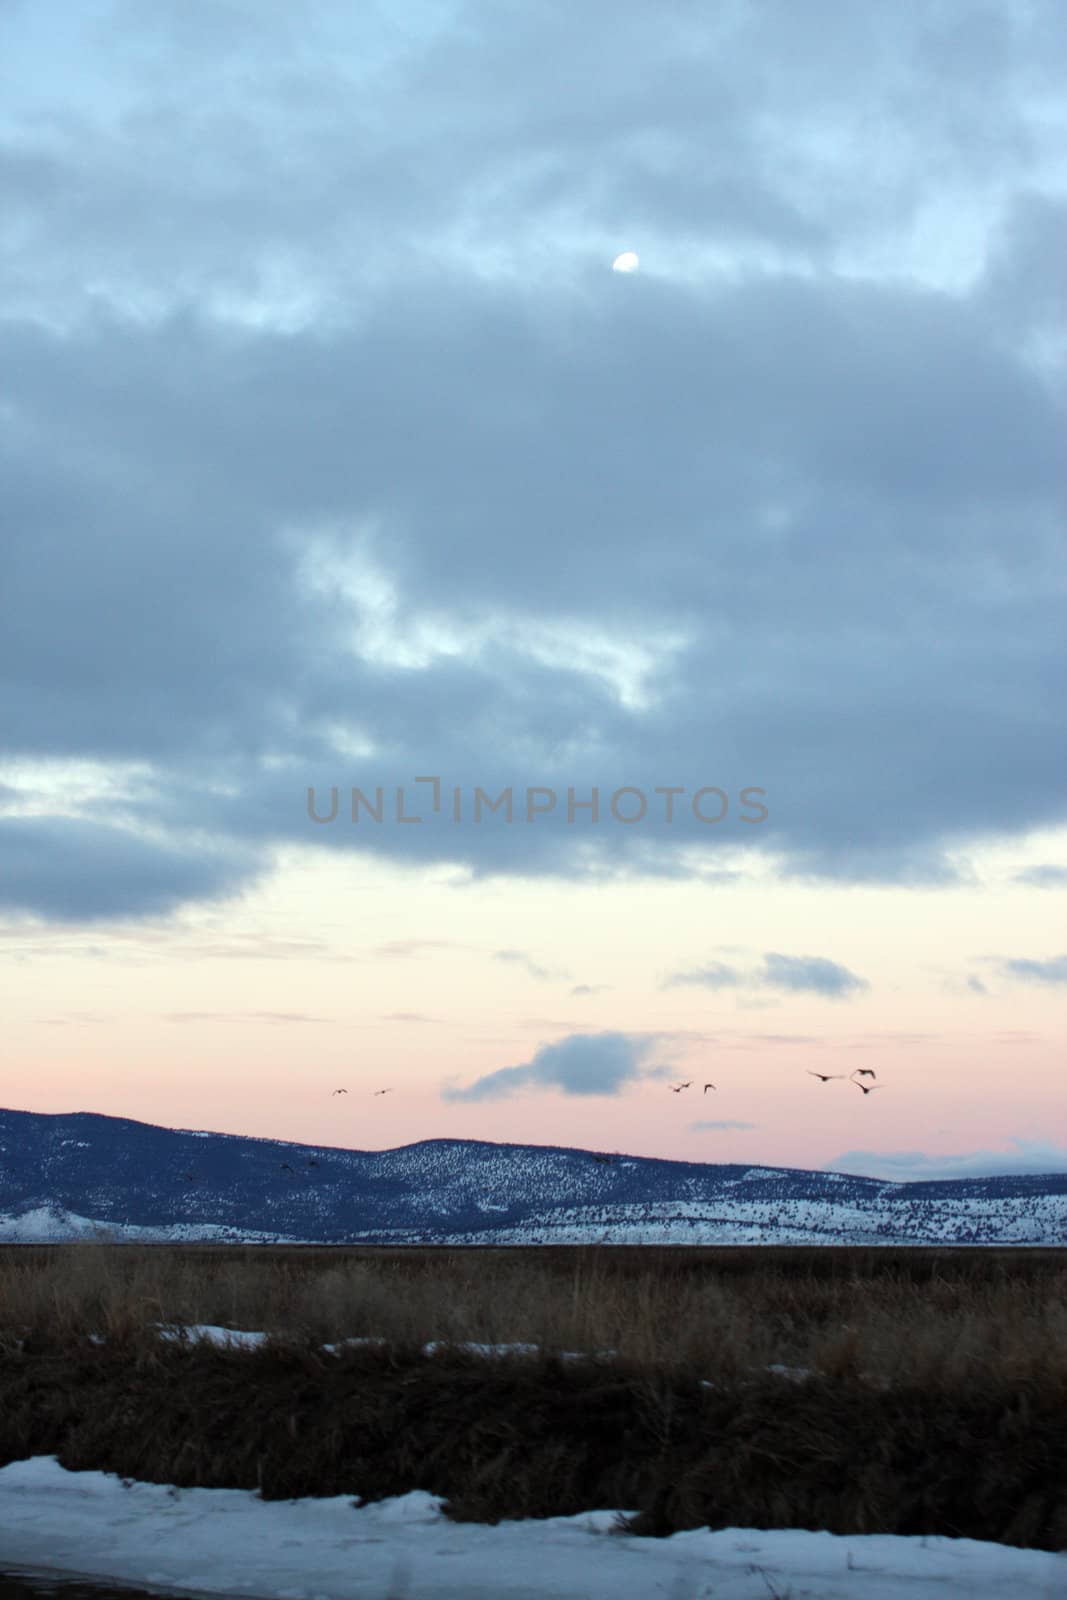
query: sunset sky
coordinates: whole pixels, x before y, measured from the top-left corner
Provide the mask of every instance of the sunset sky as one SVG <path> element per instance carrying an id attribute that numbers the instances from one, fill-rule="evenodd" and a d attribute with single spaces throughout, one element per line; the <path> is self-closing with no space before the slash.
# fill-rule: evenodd
<path id="1" fill-rule="evenodd" d="M 0 20 L 0 960 L 5 982 L 0 1104 L 374 1149 L 440 1136 L 560 1144 L 688 1159 L 847 1169 L 895 1178 L 1067 1168 L 1067 387 L 1067 9 L 1057 0 L 893 6 L 871 0 L 521 0 L 302 0 L 6 0 Z M 878 1093 L 807 1075 L 875 1069 Z"/>

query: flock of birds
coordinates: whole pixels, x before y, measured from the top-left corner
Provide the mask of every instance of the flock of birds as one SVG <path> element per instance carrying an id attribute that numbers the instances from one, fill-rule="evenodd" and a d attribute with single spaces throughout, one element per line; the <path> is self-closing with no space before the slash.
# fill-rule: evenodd
<path id="1" fill-rule="evenodd" d="M 855 1070 L 850 1074 L 825 1074 L 808 1069 L 808 1074 L 824 1082 L 839 1080 L 851 1081 L 866 1095 L 883 1086 L 879 1084 L 866 1085 L 857 1080 L 864 1078 L 876 1078 L 876 1073 L 873 1069 L 861 1068 Z M 677 1094 L 693 1086 L 691 1080 L 675 1085 L 670 1085 L 671 1092 Z M 717 1086 L 710 1082 L 704 1084 L 703 1093 L 706 1094 L 709 1089 L 716 1090 Z"/>
<path id="2" fill-rule="evenodd" d="M 884 1086 L 879 1084 L 866 1085 L 857 1080 L 865 1077 L 873 1078 L 877 1076 L 874 1070 L 860 1068 L 849 1074 L 824 1074 L 809 1070 L 808 1075 L 812 1075 L 824 1082 L 836 1080 L 850 1081 L 866 1095 Z"/>
<path id="3" fill-rule="evenodd" d="M 877 1078 L 874 1069 L 860 1068 L 849 1074 L 825 1074 L 807 1068 L 809 1074 L 824 1083 L 831 1081 L 850 1081 L 866 1095 L 884 1086 L 877 1083 L 868 1085 L 858 1081 L 863 1078 Z M 679 1094 L 693 1086 L 693 1079 L 674 1085 L 668 1085 L 672 1093 Z M 615 1157 L 593 1153 L 592 1158 L 597 1164 L 612 1165 Z M 372 1091 L 373 1098 L 393 1092 L 391 1086 Z M 281 1162 L 279 1170 L 295 1175 L 295 1170 L 288 1162 Z M 717 1086 L 709 1081 L 702 1086 L 704 1095 L 710 1090 L 717 1091 Z M 333 1090 L 331 1096 L 347 1095 L 349 1091 L 343 1087 Z M 312 1169 L 320 1164 L 316 1158 L 308 1159 L 307 1166 Z M 184 1179 L 189 1182 L 197 1181 L 193 1173 L 184 1173 Z"/>

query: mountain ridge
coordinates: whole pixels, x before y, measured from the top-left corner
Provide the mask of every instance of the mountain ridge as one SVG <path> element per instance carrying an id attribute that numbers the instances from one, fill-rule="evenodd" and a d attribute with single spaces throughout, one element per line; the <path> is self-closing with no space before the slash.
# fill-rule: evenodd
<path id="1" fill-rule="evenodd" d="M 109 1236 L 118 1240 L 217 1239 L 235 1242 L 515 1244 L 558 1242 L 916 1244 L 946 1243 L 1059 1245 L 1067 1242 L 1067 1173 L 895 1181 L 852 1174 L 746 1163 L 703 1163 L 591 1151 L 573 1146 L 506 1144 L 470 1139 L 431 1139 L 378 1151 L 163 1126 L 91 1112 L 50 1113 L 0 1109 L 0 1241 Z"/>

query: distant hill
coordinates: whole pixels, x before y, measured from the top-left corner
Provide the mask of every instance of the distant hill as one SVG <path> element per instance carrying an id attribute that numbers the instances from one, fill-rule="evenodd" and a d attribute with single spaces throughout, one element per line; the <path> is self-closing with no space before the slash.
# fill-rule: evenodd
<path id="1" fill-rule="evenodd" d="M 208 1132 L 182 1131 L 96 1114 L 51 1115 L 0 1110 L 0 1241 L 36 1241 L 105 1236 L 122 1240 L 342 1243 L 557 1243 L 1067 1244 L 1067 1174 L 896 1183 L 835 1173 L 619 1156 L 605 1161 L 582 1149 L 443 1139 L 375 1153 Z"/>

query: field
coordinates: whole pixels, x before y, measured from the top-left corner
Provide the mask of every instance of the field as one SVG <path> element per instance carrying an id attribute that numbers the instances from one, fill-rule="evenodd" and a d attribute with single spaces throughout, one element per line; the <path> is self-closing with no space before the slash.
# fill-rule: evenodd
<path id="1" fill-rule="evenodd" d="M 1057 1551 L 1067 1545 L 1067 1254 L 1049 1250 L 680 1249 L 644 1247 L 481 1249 L 218 1248 L 87 1245 L 0 1249 L 0 1463 L 54 1453 L 63 1465 L 180 1486 L 258 1488 L 266 1499 L 347 1493 L 373 1501 L 419 1488 L 444 1497 L 455 1520 L 558 1516 L 615 1505 L 639 1508 L 633 1531 L 661 1535 L 694 1527 L 807 1528 L 842 1533 L 944 1534 Z M 252 1350 L 159 1336 L 158 1326 L 220 1325 L 269 1335 Z M 535 1345 L 533 1354 L 465 1347 Z"/>

